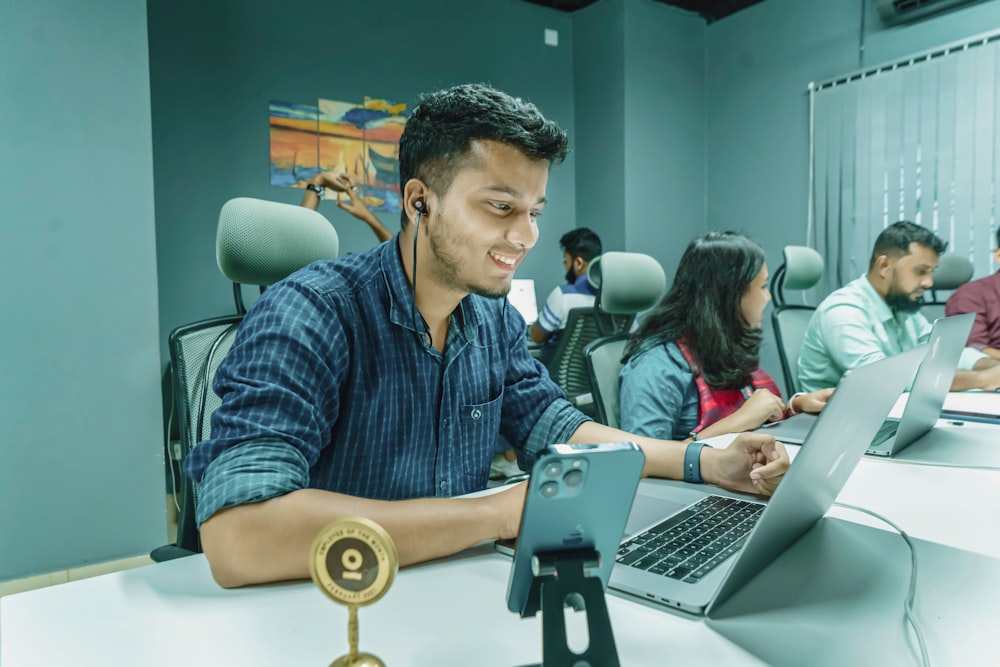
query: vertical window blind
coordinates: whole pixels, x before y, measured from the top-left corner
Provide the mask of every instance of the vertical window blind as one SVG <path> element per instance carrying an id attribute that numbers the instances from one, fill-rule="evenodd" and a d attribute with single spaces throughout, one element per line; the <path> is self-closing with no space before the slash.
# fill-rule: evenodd
<path id="1" fill-rule="evenodd" d="M 827 293 L 866 272 L 874 239 L 889 223 L 908 219 L 933 230 L 948 243 L 948 250 L 970 258 L 977 278 L 991 273 L 997 226 L 997 196 L 1000 189 L 1000 32 L 927 52 L 899 62 L 810 85 L 812 167 L 809 241 L 828 259 L 821 291 Z"/>

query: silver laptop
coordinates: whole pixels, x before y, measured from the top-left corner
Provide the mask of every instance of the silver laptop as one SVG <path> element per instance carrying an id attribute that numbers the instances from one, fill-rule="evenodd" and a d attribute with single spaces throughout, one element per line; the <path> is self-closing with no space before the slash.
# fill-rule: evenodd
<path id="1" fill-rule="evenodd" d="M 765 503 L 754 497 L 689 485 L 641 484 L 625 530 L 630 536 L 620 545 L 609 587 L 663 605 L 695 613 L 706 613 L 729 597 L 798 538 L 826 513 L 859 461 L 872 438 L 928 350 L 927 345 L 847 372 L 772 498 Z"/>
<path id="2" fill-rule="evenodd" d="M 777 422 L 769 422 L 761 425 L 757 430 L 770 435 L 783 442 L 793 444 L 801 444 L 805 441 L 817 420 L 817 415 L 806 413 L 801 413 Z"/>
<path id="3" fill-rule="evenodd" d="M 928 344 L 928 352 L 916 373 L 906 405 L 900 418 L 886 419 L 865 453 L 878 456 L 892 456 L 913 443 L 932 429 L 939 418 L 975 317 L 970 313 L 935 320 Z"/>

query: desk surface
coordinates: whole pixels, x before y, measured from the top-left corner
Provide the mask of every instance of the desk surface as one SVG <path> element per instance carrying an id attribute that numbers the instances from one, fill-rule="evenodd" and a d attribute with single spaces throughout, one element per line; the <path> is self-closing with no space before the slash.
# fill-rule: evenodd
<path id="1" fill-rule="evenodd" d="M 325 665 L 346 651 L 346 611 L 330 602 L 310 583 L 284 584 L 223 591 L 212 581 L 205 559 L 202 555 L 0 598 L 0 663 L 5 667 L 72 665 Z M 901 539 L 865 515 L 834 506 L 829 515 L 722 607 L 720 617 L 706 620 L 655 607 L 634 598 L 609 593 L 608 604 L 622 665 L 660 664 L 674 656 L 682 664 L 915 664 L 914 654 L 904 635 L 902 603 L 910 570 L 908 552 Z M 1000 608 L 994 599 L 1000 588 L 1000 533 L 995 510 L 1000 493 L 1000 471 L 932 467 L 864 459 L 837 500 L 871 509 L 892 519 L 915 538 L 920 557 L 916 609 L 934 665 L 983 664 L 995 650 Z M 389 665 L 522 665 L 540 660 L 540 618 L 522 619 L 507 611 L 504 598 L 510 561 L 485 545 L 449 559 L 403 570 L 384 599 L 360 611 L 361 648 L 380 656 Z M 642 484 L 675 484 L 649 479 Z"/>

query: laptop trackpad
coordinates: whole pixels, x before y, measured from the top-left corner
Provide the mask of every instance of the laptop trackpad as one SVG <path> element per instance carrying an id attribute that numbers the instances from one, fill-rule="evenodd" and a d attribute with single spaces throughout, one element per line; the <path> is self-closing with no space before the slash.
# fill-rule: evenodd
<path id="1" fill-rule="evenodd" d="M 685 507 L 705 497 L 705 491 L 688 489 L 672 485 L 677 483 L 658 484 L 651 480 L 641 484 L 635 498 L 625 529 L 624 536 L 628 536 L 656 523 L 673 514 Z"/>

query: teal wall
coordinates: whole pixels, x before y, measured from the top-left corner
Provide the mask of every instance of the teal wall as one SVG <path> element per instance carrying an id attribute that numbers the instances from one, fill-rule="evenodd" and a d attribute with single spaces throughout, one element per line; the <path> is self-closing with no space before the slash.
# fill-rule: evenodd
<path id="1" fill-rule="evenodd" d="M 474 2 L 383 0 L 361 3 L 336 3 L 338 12 L 323 10 L 336 5 L 295 0 L 279 3 L 262 0 L 149 0 L 149 31 L 155 173 L 161 343 L 166 361 L 165 341 L 170 330 L 183 323 L 233 312 L 231 289 L 216 267 L 214 253 L 215 228 L 220 207 L 230 197 L 244 196 L 298 203 L 302 191 L 270 187 L 268 179 L 268 101 L 315 103 L 316 99 L 361 100 L 366 95 L 413 103 L 420 93 L 470 81 L 483 81 L 536 103 L 545 114 L 574 134 L 573 32 L 571 15 L 515 0 L 485 0 Z M 575 153 L 551 172 L 548 190 L 549 203 L 540 221 L 541 239 L 519 270 L 519 277 L 534 277 L 540 300 L 563 279 L 562 258 L 557 239 L 576 225 Z M 319 207 L 339 231 L 342 253 L 363 251 L 376 242 L 368 228 L 326 201 Z M 544 29 L 559 30 L 559 47 L 543 45 Z M 399 228 L 398 213 L 380 217 L 393 232 Z"/>
<path id="2" fill-rule="evenodd" d="M 908 25 L 887 27 L 870 4 L 852 0 L 767 0 L 709 26 L 706 33 L 706 84 L 707 228 L 713 229 L 731 228 L 747 232 L 766 247 L 771 271 L 780 265 L 783 246 L 804 243 L 806 239 L 808 176 L 808 84 L 858 70 L 860 65 L 873 66 L 1000 27 L 1000 2 L 993 0 Z M 780 364 L 769 336 L 762 363 L 776 377 L 780 375 Z M 864 43 L 863 58 L 859 57 L 859 46 Z M 863 19 L 866 28 L 863 37 L 860 31 Z"/>
<path id="3" fill-rule="evenodd" d="M 705 194 L 704 22 L 698 16 L 649 0 L 602 0 L 574 14 L 574 60 L 577 164 L 576 179 L 578 225 L 592 228 L 602 237 L 605 249 L 643 252 L 658 258 L 670 277 L 687 241 L 704 230 Z"/>
<path id="4" fill-rule="evenodd" d="M 576 155 L 576 226 L 590 228 L 600 236 L 605 250 L 624 250 L 626 245 L 625 202 L 626 167 L 625 118 L 625 39 L 624 0 L 603 0 L 573 14 L 575 107 L 576 135 L 573 149 Z"/>
<path id="5" fill-rule="evenodd" d="M 0 241 L 0 487 L 0 581 L 139 554 L 165 542 L 164 476 L 161 457 L 156 269 L 154 242 L 152 155 L 145 3 L 135 0 L 66 3 L 53 0 L 10 0 L 0 3 Z"/>
<path id="6" fill-rule="evenodd" d="M 649 0 L 627 0 L 626 5 L 626 171 L 628 176 L 625 195 L 627 233 L 625 250 L 647 253 L 658 258 L 671 281 L 684 249 L 691 239 L 704 231 L 705 209 L 705 24 L 698 16 Z"/>

